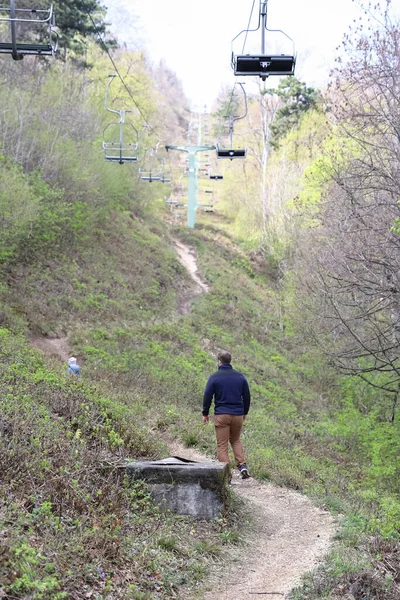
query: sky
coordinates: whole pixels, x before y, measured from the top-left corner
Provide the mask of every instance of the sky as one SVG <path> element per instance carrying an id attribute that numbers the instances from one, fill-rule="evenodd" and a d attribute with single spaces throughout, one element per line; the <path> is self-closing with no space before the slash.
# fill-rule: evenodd
<path id="1" fill-rule="evenodd" d="M 113 22 L 114 32 L 131 48 L 144 47 L 153 62 L 163 61 L 177 74 L 194 109 L 206 106 L 210 108 L 223 85 L 233 85 L 235 79 L 230 64 L 232 39 L 242 30 L 247 28 L 253 0 L 147 0 L 108 0 L 109 20 Z M 324 87 L 328 80 L 329 72 L 344 34 L 362 14 L 357 0 L 268 0 L 268 27 L 284 30 L 294 41 L 297 55 L 296 76 L 309 85 Z M 267 49 L 291 54 L 292 46 L 285 37 L 277 34 L 267 34 Z M 245 52 L 259 51 L 261 43 L 261 33 L 248 34 Z M 400 0 L 391 0 L 395 13 L 400 14 Z M 278 78 L 272 77 L 267 80 L 267 87 L 276 87 Z M 253 23 L 257 17 L 260 0 L 255 0 Z M 251 79 L 241 77 L 240 81 L 246 81 L 246 90 L 251 92 Z M 234 49 L 241 54 L 242 42 Z"/>

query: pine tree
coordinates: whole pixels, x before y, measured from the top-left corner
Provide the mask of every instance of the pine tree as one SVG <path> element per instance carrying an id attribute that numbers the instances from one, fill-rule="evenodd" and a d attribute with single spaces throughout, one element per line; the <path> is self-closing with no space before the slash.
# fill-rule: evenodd
<path id="1" fill-rule="evenodd" d="M 297 126 L 303 114 L 309 110 L 316 107 L 319 99 L 319 91 L 311 87 L 307 87 L 305 83 L 300 81 L 297 78 L 289 76 L 281 80 L 277 89 L 269 91 L 280 97 L 283 102 L 283 106 L 278 109 L 273 123 L 271 126 L 271 146 L 275 148 L 279 147 L 279 141 L 292 129 Z"/>

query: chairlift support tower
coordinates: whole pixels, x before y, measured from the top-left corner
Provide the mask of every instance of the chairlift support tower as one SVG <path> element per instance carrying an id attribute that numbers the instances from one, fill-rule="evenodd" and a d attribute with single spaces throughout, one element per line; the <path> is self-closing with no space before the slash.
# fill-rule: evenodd
<path id="1" fill-rule="evenodd" d="M 187 226 L 190 228 L 194 228 L 196 221 L 196 212 L 198 205 L 198 200 L 197 196 L 198 188 L 198 173 L 196 167 L 196 156 L 198 152 L 203 152 L 217 149 L 215 146 L 197 145 L 176 146 L 170 145 L 166 145 L 166 151 L 174 150 L 188 153 L 189 162 L 188 185 L 188 197 L 187 220 Z"/>

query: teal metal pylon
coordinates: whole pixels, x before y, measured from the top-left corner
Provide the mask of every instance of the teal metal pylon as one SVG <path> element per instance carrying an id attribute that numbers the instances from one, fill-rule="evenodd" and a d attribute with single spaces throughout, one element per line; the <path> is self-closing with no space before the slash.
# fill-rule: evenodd
<path id="1" fill-rule="evenodd" d="M 192 145 L 180 146 L 166 145 L 165 147 L 167 151 L 172 150 L 176 150 L 182 152 L 187 152 L 189 156 L 188 193 L 187 222 L 187 226 L 190 228 L 194 228 L 196 221 L 196 213 L 198 206 L 198 167 L 196 164 L 196 153 L 217 149 L 215 146 L 199 145 Z"/>

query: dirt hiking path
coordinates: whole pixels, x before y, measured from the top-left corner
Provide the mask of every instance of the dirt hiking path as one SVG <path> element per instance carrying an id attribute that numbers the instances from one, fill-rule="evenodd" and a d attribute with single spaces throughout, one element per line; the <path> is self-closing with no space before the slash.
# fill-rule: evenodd
<path id="1" fill-rule="evenodd" d="M 326 554 L 335 531 L 334 521 L 330 514 L 314 506 L 307 497 L 286 488 L 281 488 L 269 483 L 260 483 L 254 479 L 242 480 L 236 471 L 232 479 L 232 488 L 245 503 L 245 511 L 251 521 L 243 543 L 231 548 L 220 563 L 215 563 L 211 577 L 208 581 L 204 600 L 253 600 L 257 597 L 276 599 L 285 599 L 292 588 L 298 584 L 302 575 L 316 567 Z M 172 455 L 180 456 L 192 460 L 202 461 L 211 459 L 175 441 L 171 441 L 169 447 Z"/>
<path id="2" fill-rule="evenodd" d="M 204 600 L 253 600 L 256 596 L 274 599 L 286 598 L 291 589 L 299 583 L 301 576 L 315 567 L 328 551 L 335 529 L 334 521 L 330 514 L 314 506 L 307 497 L 288 489 L 250 479 L 242 481 L 238 473 L 234 473 L 232 480 L 232 488 L 245 503 L 245 510 L 251 520 L 244 544 L 231 549 L 228 556 L 220 563 L 215 564 Z M 173 240 L 180 261 L 187 269 L 197 286 L 197 294 L 210 291 L 200 278 L 194 250 L 177 240 Z M 192 449 L 188 449 L 176 441 L 168 440 L 171 454 L 193 460 L 202 461 L 210 459 Z M 190 312 L 190 301 L 186 307 Z"/>
<path id="3" fill-rule="evenodd" d="M 203 282 L 198 273 L 198 269 L 195 251 L 194 249 L 186 245 L 182 242 L 174 238 L 174 244 L 179 260 L 188 271 L 190 275 L 202 293 L 207 293 L 209 290 L 209 286 Z"/>
<path id="4" fill-rule="evenodd" d="M 249 518 L 250 524 L 247 529 L 243 543 L 231 548 L 220 562 L 216 561 L 206 585 L 206 591 L 203 600 L 253 600 L 258 597 L 277 599 L 285 599 L 292 588 L 299 583 L 301 576 L 315 567 L 328 551 L 331 539 L 335 531 L 334 521 L 330 514 L 314 506 L 308 498 L 293 491 L 266 483 L 259 483 L 255 479 L 241 480 L 238 473 L 234 473 L 232 481 L 233 489 L 245 503 L 245 511 Z M 188 271 L 196 285 L 195 293 L 181 301 L 181 314 L 189 314 L 191 301 L 198 296 L 209 291 L 209 287 L 201 280 L 198 270 L 195 251 L 178 240 L 173 241 L 179 259 Z M 32 340 L 32 345 L 46 354 L 59 356 L 65 362 L 70 354 L 67 338 L 52 339 L 37 337 Z M 187 449 L 176 440 L 167 440 L 171 455 L 179 456 L 192 460 L 202 461 L 211 459 L 191 449 Z"/>
<path id="5" fill-rule="evenodd" d="M 67 361 L 71 356 L 67 337 L 57 338 L 49 338 L 41 337 L 37 336 L 37 337 L 32 338 L 31 342 L 33 347 L 37 349 L 43 351 L 41 352 L 47 355 L 55 355 L 60 357 L 62 361 Z"/>
<path id="6" fill-rule="evenodd" d="M 199 274 L 195 249 L 185 244 L 177 239 L 173 239 L 174 246 L 178 259 L 187 271 L 196 286 L 189 297 L 186 296 L 181 299 L 179 307 L 179 313 L 184 316 L 190 313 L 192 301 L 197 297 L 205 293 L 209 292 L 209 287 L 201 278 Z"/>

